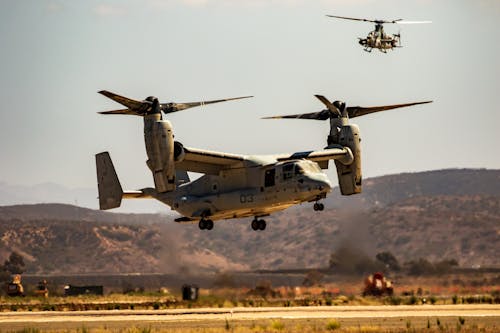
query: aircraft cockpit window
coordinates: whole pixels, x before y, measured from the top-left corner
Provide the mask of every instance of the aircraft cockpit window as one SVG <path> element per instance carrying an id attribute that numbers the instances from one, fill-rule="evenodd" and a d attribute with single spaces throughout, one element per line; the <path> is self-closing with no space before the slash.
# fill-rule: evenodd
<path id="1" fill-rule="evenodd" d="M 291 164 L 287 164 L 283 165 L 282 172 L 283 170 L 283 180 L 291 179 L 293 176 L 294 168 L 294 164 L 290 163 Z"/>

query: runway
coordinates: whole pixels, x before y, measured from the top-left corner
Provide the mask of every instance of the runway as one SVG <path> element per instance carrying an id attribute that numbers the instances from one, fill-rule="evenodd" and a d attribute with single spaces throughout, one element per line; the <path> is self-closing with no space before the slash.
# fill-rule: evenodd
<path id="1" fill-rule="evenodd" d="M 488 323 L 499 328 L 500 322 L 500 305 L 487 305 L 430 305 L 408 306 L 328 306 L 306 307 L 275 307 L 253 308 L 209 308 L 187 309 L 151 310 L 126 310 L 80 311 L 6 312 L 0 313 L 0 330 L 33 327 L 44 329 L 64 329 L 79 328 L 83 325 L 88 328 L 96 327 L 119 328 L 135 326 L 146 326 L 164 328 L 181 328 L 220 327 L 227 321 L 243 325 L 253 322 L 262 322 L 273 320 L 291 321 L 332 319 L 336 319 L 347 324 L 360 325 L 382 325 L 392 327 L 403 322 L 402 319 L 417 322 L 427 321 L 431 318 L 439 318 L 443 321 L 454 319 L 458 317 L 467 318 L 468 322 Z"/>

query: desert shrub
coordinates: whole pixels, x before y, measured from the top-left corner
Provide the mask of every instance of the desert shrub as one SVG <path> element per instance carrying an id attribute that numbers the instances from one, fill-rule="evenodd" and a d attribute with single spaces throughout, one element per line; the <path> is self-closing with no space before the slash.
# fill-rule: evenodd
<path id="1" fill-rule="evenodd" d="M 270 328 L 273 330 L 275 330 L 280 331 L 285 329 L 285 325 L 279 320 L 275 320 L 271 322 Z"/>
<path id="2" fill-rule="evenodd" d="M 400 305 L 402 303 L 402 299 L 399 297 L 395 296 L 391 296 L 386 298 L 386 302 L 391 305 Z"/>
<path id="3" fill-rule="evenodd" d="M 341 326 L 340 322 L 335 319 L 332 319 L 328 321 L 326 325 L 326 329 L 332 331 L 340 328 Z"/>
<path id="4" fill-rule="evenodd" d="M 415 296 L 413 295 L 407 300 L 407 304 L 412 305 L 413 305 L 417 304 L 418 300 L 419 299 Z"/>

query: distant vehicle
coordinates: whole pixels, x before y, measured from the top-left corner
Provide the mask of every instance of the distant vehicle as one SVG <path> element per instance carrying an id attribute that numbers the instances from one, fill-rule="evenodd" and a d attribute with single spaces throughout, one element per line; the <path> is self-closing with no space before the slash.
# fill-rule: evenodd
<path id="1" fill-rule="evenodd" d="M 393 23 L 400 24 L 414 24 L 431 23 L 431 21 L 405 21 L 401 19 L 394 20 L 390 21 L 384 20 L 377 20 L 363 19 L 339 16 L 331 15 L 325 15 L 328 17 L 357 21 L 370 22 L 375 23 L 375 30 L 369 32 L 366 38 L 359 38 L 359 44 L 363 46 L 365 51 L 371 52 L 373 48 L 379 49 L 381 52 L 386 53 L 388 49 L 392 49 L 397 47 L 401 47 L 401 35 L 398 31 L 398 34 L 386 34 L 383 28 L 383 24 Z"/>
<path id="2" fill-rule="evenodd" d="M 34 292 L 36 294 L 34 295 L 41 296 L 47 298 L 49 294 L 48 288 L 47 286 L 48 284 L 46 280 L 43 280 L 39 282 Z"/>
<path id="3" fill-rule="evenodd" d="M 346 107 L 345 103 L 339 102 L 330 103 L 324 96 L 315 96 L 327 106 L 326 110 L 308 114 L 272 117 L 270 118 L 292 118 L 330 120 L 331 128 L 326 149 L 283 154 L 247 156 L 186 147 L 175 139 L 170 121 L 164 120 L 162 115 L 201 105 L 239 99 L 244 97 L 193 103 L 160 103 L 156 97 L 149 97 L 142 101 L 135 100 L 106 91 L 99 91 L 105 96 L 127 107 L 119 110 L 99 112 L 103 114 L 135 115 L 143 118 L 145 147 L 148 158 L 146 162 L 152 173 L 155 187 L 141 189 L 137 191 L 123 191 L 109 153 L 103 152 L 96 155 L 96 166 L 100 209 L 112 209 L 120 206 L 123 198 L 153 198 L 166 204 L 183 216 L 174 220 L 181 223 L 197 223 L 201 230 L 212 230 L 216 220 L 252 217 L 251 228 L 256 231 L 266 229 L 264 217 L 294 205 L 306 202 L 314 202 L 313 209 L 321 212 L 325 206 L 320 202 L 331 190 L 332 184 L 322 169 L 327 169 L 331 159 L 335 161 L 341 193 L 345 195 L 361 193 L 361 156 L 359 127 L 348 123 L 348 118 L 391 109 L 430 102 L 422 102 L 366 108 L 360 107 Z M 205 174 L 194 181 L 190 181 L 187 171 Z"/>
<path id="4" fill-rule="evenodd" d="M 182 296 L 183 300 L 192 301 L 196 301 L 198 298 L 199 291 L 199 287 L 197 285 L 193 285 L 185 284 L 182 287 Z"/>
<path id="5" fill-rule="evenodd" d="M 384 296 L 382 295 L 393 296 L 393 287 L 392 282 L 384 277 L 383 273 L 378 272 L 366 277 L 364 282 L 365 286 L 363 292 L 363 296 Z"/>
<path id="6" fill-rule="evenodd" d="M 82 286 L 66 285 L 64 288 L 64 295 L 67 296 L 89 295 L 103 295 L 103 286 L 98 285 L 86 286 Z"/>
<path id="7" fill-rule="evenodd" d="M 13 297 L 20 296 L 24 296 L 24 290 L 23 286 L 21 282 L 21 276 L 20 274 L 16 274 L 12 276 L 12 281 L 6 284 L 6 294 L 9 296 Z"/>

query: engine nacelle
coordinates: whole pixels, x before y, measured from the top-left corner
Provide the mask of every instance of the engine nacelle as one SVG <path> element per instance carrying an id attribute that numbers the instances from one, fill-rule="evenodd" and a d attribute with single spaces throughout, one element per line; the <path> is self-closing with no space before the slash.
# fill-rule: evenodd
<path id="1" fill-rule="evenodd" d="M 156 190 L 161 193 L 162 192 L 172 191 L 176 189 L 175 180 L 174 147 L 173 131 L 171 123 L 166 120 L 160 120 L 154 115 L 149 115 L 144 117 L 144 133 L 146 149 L 148 159 L 147 164 L 153 175 Z"/>
<path id="2" fill-rule="evenodd" d="M 179 163 L 183 161 L 185 157 L 185 151 L 183 146 L 181 142 L 175 141 L 174 144 L 174 161 L 177 163 Z"/>
<path id="3" fill-rule="evenodd" d="M 350 125 L 342 126 L 339 135 L 339 144 L 350 148 L 353 155 L 354 159 L 351 163 L 347 165 L 337 160 L 335 162 L 337 171 L 340 190 L 342 195 L 349 195 L 361 193 L 362 189 L 361 153 L 361 147 L 360 143 L 361 141 L 359 129 L 357 125 L 352 124 Z"/>

